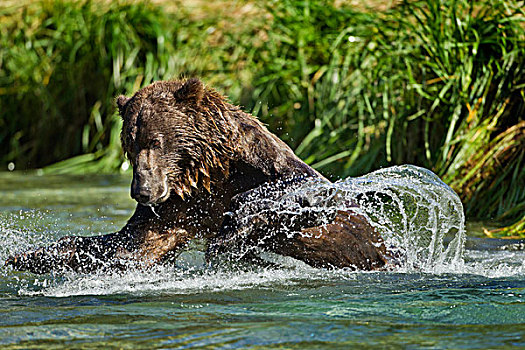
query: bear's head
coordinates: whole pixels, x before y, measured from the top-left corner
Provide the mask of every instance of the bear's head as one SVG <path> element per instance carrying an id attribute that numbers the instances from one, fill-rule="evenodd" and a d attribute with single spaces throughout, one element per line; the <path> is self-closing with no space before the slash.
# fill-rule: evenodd
<path id="1" fill-rule="evenodd" d="M 123 96 L 118 97 L 117 104 L 123 123 L 121 138 L 123 149 L 133 167 L 133 179 L 131 187 L 131 196 L 141 204 L 154 205 L 164 202 L 174 193 L 184 199 L 185 195 L 190 195 L 195 189 L 204 188 L 210 191 L 211 173 L 219 173 L 227 178 L 229 163 L 233 156 L 231 143 L 233 128 L 231 124 L 230 113 L 236 108 L 226 102 L 225 98 L 215 91 L 206 87 L 197 79 L 178 81 L 156 82 L 140 90 L 130 98 Z"/>

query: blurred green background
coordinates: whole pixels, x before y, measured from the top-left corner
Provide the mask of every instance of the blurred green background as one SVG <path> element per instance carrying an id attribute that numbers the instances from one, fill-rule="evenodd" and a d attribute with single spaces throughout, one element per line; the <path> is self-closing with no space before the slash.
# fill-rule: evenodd
<path id="1" fill-rule="evenodd" d="M 360 175 L 381 167 L 409 163 L 430 168 L 461 195 L 468 218 L 496 223 L 503 227 L 486 233 L 491 236 L 525 236 L 525 1 L 492 0 L 482 1 L 450 0 L 400 1 L 322 1 L 196 1 L 23 1 L 0 1 L 0 170 L 42 169 L 49 173 L 119 172 L 126 168 L 119 140 L 121 122 L 115 111 L 114 98 L 120 94 L 128 95 L 155 80 L 197 76 L 266 123 L 271 130 L 288 143 L 302 159 L 332 179 Z"/>

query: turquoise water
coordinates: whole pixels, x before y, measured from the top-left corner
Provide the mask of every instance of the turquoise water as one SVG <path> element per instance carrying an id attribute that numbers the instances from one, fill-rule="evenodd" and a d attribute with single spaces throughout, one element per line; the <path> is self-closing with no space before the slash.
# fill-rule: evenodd
<path id="1" fill-rule="evenodd" d="M 488 349 L 525 348 L 525 253 L 520 242 L 470 238 L 459 261 L 420 268 L 410 265 L 384 272 L 360 272 L 314 269 L 295 261 L 282 258 L 282 268 L 233 267 L 221 270 L 205 267 L 202 253 L 195 249 L 185 252 L 176 267 L 116 273 L 109 275 L 85 275 L 75 274 L 38 276 L 0 267 L 0 349 L 81 348 L 268 348 L 301 349 L 329 348 Z M 115 176 L 39 176 L 0 173 L 0 232 L 2 239 L 0 258 L 4 261 L 9 254 L 71 234 L 89 235 L 116 231 L 124 224 L 135 206 L 128 195 L 130 178 Z M 468 236 L 479 236 L 479 232 L 470 231 Z"/>

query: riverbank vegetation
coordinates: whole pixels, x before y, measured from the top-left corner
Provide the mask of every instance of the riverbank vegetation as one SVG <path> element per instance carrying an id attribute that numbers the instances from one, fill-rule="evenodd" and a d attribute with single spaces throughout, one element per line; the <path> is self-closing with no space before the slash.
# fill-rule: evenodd
<path id="1" fill-rule="evenodd" d="M 355 176 L 389 165 L 409 163 L 432 169 L 461 195 L 468 218 L 500 222 L 505 228 L 488 232 L 492 236 L 525 236 L 525 26 L 523 1 L 487 0 L 483 1 L 435 0 L 394 2 L 372 1 L 374 8 L 354 7 L 353 2 L 320 0 L 184 2 L 162 2 L 55 1 L 43 0 L 35 2 L 7 2 L 0 7 L 0 158 L 1 168 L 31 169 L 42 168 L 48 172 L 118 172 L 127 167 L 119 145 L 120 120 L 114 109 L 114 96 L 131 93 L 155 80 L 198 76 L 261 119 L 311 165 L 332 178 Z"/>

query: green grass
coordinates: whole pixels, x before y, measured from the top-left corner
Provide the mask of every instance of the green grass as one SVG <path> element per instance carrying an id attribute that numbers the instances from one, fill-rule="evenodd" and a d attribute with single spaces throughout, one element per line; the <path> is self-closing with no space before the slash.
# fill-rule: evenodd
<path id="1" fill-rule="evenodd" d="M 143 80 L 149 81 L 164 78 L 164 73 L 172 63 L 171 58 L 164 54 L 172 45 L 172 31 L 167 31 L 167 20 L 160 9 L 143 3 L 119 5 L 115 4 L 101 5 L 93 1 L 73 3 L 54 1 L 44 1 L 36 4 L 5 11 L 3 21 L 0 41 L 2 46 L 0 78 L 1 128 L 0 141 L 3 148 L 10 151 L 2 157 L 2 162 L 13 162 L 21 168 L 39 167 L 80 154 L 90 154 L 80 159 L 97 159 L 101 161 L 95 166 L 87 166 L 86 171 L 115 169 L 120 158 L 118 133 L 121 124 L 114 114 L 113 100 L 116 95 L 141 86 Z"/>
<path id="2" fill-rule="evenodd" d="M 525 127 L 525 31 L 523 1 L 488 0 L 484 1 L 448 0 L 404 1 L 384 11 L 369 11 L 334 5 L 331 1 L 282 0 L 252 3 L 241 2 L 195 14 L 180 2 L 165 10 L 158 6 L 142 2 L 44 1 L 0 9 L 0 145 L 5 151 L 0 157 L 0 167 L 12 162 L 19 168 L 43 168 L 49 172 L 118 172 L 124 160 L 118 140 L 120 121 L 114 110 L 114 97 L 121 93 L 130 94 L 154 80 L 193 76 L 199 76 L 256 115 L 293 148 L 297 154 L 325 174 L 334 178 L 359 175 L 384 166 L 411 163 L 432 169 L 459 193 L 469 218 L 496 220 L 515 228 L 493 234 L 523 235 L 525 196 Z M 238 10 L 247 4 L 258 7 L 246 13 Z"/>

